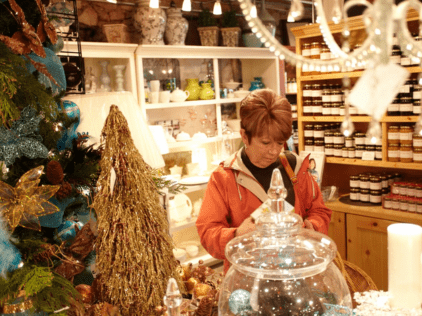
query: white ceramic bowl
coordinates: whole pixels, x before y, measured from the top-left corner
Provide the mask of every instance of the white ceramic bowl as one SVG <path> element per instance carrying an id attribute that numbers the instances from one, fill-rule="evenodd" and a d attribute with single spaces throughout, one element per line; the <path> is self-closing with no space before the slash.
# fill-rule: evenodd
<path id="1" fill-rule="evenodd" d="M 239 89 L 239 90 L 234 92 L 235 97 L 238 98 L 242 98 L 242 99 L 246 97 L 250 92 L 247 90 Z"/>
<path id="2" fill-rule="evenodd" d="M 198 255 L 199 251 L 199 250 L 198 246 L 190 245 L 191 246 L 187 246 L 186 249 L 187 254 L 191 257 L 194 257 Z"/>
<path id="3" fill-rule="evenodd" d="M 239 82 L 229 81 L 231 82 L 227 82 L 223 83 L 225 87 L 229 89 L 233 89 L 233 90 L 237 88 L 241 83 Z"/>
<path id="4" fill-rule="evenodd" d="M 181 263 L 186 260 L 187 256 L 187 252 L 183 249 L 177 248 L 172 250 L 175 258 L 181 262 Z"/>
<path id="5" fill-rule="evenodd" d="M 179 141 L 187 141 L 191 139 L 189 134 L 185 132 L 181 132 L 177 134 L 176 140 Z"/>

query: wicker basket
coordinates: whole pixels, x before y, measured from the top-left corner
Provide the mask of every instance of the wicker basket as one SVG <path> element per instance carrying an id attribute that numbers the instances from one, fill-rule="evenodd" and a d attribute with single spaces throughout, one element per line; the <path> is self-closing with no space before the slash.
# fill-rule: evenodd
<path id="1" fill-rule="evenodd" d="M 339 269 L 346 280 L 348 286 L 352 297 L 353 308 L 356 308 L 357 304 L 353 297 L 355 292 L 363 292 L 371 290 L 379 291 L 377 287 L 369 275 L 360 268 L 354 264 L 343 260 L 338 251 L 334 262 Z"/>

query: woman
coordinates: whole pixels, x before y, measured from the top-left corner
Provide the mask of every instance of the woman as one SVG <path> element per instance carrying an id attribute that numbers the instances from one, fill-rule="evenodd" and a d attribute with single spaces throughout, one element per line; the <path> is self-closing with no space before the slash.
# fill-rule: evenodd
<path id="1" fill-rule="evenodd" d="M 310 158 L 312 159 L 309 159 L 309 167 L 308 171 L 310 174 L 318 184 L 319 186 L 320 184 L 320 180 L 318 171 L 316 169 L 316 162 L 314 158 Z"/>
<path id="2" fill-rule="evenodd" d="M 307 157 L 302 163 L 297 155 L 286 152 L 284 158 L 279 159 L 286 140 L 291 136 L 292 126 L 291 107 L 287 100 L 278 96 L 272 91 L 268 89 L 254 90 L 241 102 L 240 107 L 241 128 L 240 133 L 244 146 L 225 161 L 213 172 L 207 187 L 196 225 L 203 246 L 214 258 L 225 259 L 224 266 L 226 273 L 229 267 L 229 263 L 225 257 L 225 245 L 235 237 L 245 234 L 254 230 L 256 225 L 250 216 L 268 197 L 267 193 L 270 183 L 273 168 L 280 168 L 284 183 L 288 193 L 286 201 L 295 206 L 295 212 L 303 217 L 305 227 L 316 230 L 323 233 L 327 233 L 332 211 L 324 205 L 321 193 L 316 183 L 307 171 L 310 162 Z"/>

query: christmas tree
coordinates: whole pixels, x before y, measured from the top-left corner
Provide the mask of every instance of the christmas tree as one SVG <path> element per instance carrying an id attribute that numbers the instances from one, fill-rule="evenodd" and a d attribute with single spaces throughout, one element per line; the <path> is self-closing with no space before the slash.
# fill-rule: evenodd
<path id="1" fill-rule="evenodd" d="M 114 305 L 120 306 L 123 315 L 152 315 L 155 311 L 155 307 L 161 304 L 166 291 L 167 281 L 172 277 L 178 281 L 180 289 L 185 289 L 178 269 L 179 265 L 173 255 L 171 238 L 168 233 L 167 215 L 160 205 L 157 187 L 153 180 L 153 173 L 151 169 L 145 162 L 133 143 L 126 119 L 116 106 L 112 106 L 101 135 L 105 141 L 103 155 L 101 161 L 101 173 L 97 184 L 100 189 L 95 197 L 93 206 L 97 211 L 98 218 L 97 259 L 97 266 L 101 272 L 100 281 L 102 299 Z"/>

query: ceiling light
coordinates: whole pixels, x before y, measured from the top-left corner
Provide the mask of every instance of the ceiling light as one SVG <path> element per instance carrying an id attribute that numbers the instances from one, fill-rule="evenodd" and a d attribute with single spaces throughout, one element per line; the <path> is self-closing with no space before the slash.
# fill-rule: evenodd
<path id="1" fill-rule="evenodd" d="M 220 15 L 222 14 L 222 10 L 220 0 L 217 0 L 214 5 L 213 12 L 214 15 Z"/>

